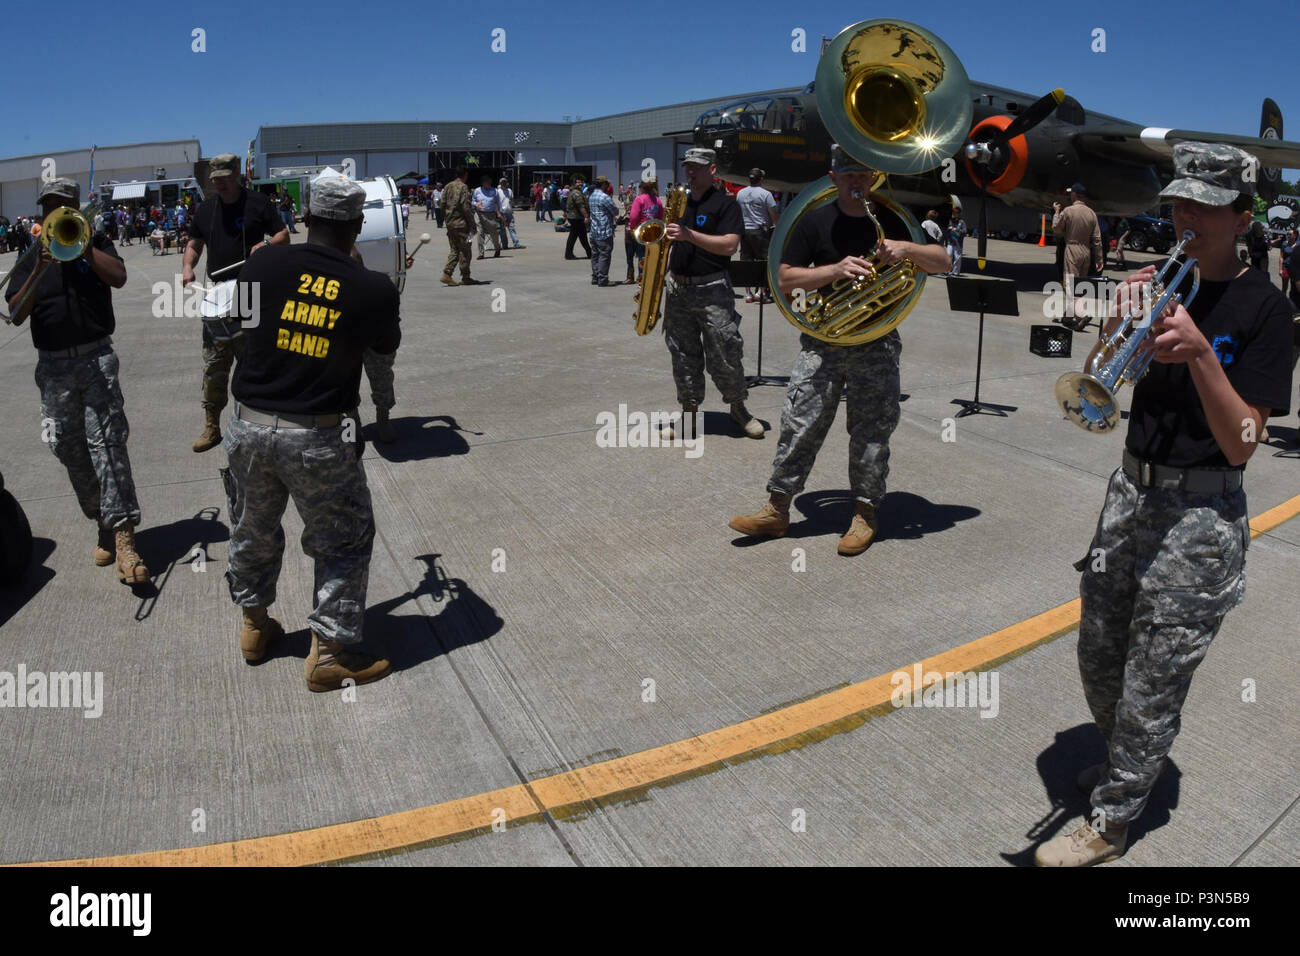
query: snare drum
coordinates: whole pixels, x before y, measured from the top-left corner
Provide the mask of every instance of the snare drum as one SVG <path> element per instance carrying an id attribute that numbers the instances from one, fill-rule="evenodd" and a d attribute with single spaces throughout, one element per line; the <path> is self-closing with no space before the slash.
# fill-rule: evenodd
<path id="1" fill-rule="evenodd" d="M 238 280 L 232 279 L 218 283 L 208 290 L 200 306 L 200 314 L 209 333 L 213 339 L 223 341 L 231 340 L 243 331 L 240 317 L 236 315 L 238 304 Z"/>

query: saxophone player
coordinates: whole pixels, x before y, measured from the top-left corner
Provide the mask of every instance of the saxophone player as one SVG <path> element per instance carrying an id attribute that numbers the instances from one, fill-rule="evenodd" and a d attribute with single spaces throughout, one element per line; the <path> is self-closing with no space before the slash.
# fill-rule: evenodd
<path id="1" fill-rule="evenodd" d="M 847 388 L 850 484 L 856 500 L 851 526 L 838 543 L 840 555 L 859 555 L 872 543 L 878 529 L 876 510 L 884 496 L 890 450 L 888 441 L 900 418 L 899 356 L 902 344 L 896 329 L 876 340 L 849 347 L 827 343 L 806 334 L 801 335 L 801 351 L 790 378 L 781 420 L 781 433 L 768 486 L 770 501 L 755 514 L 733 518 L 728 526 L 744 535 L 782 537 L 788 529 L 790 501 L 801 491 L 836 414 L 841 392 Z M 838 191 L 837 199 L 801 219 L 794 229 L 782 255 L 778 278 L 781 293 L 789 297 L 796 290 L 829 292 L 833 281 L 868 276 L 871 266 L 864 256 L 873 246 L 880 265 L 893 265 L 908 257 L 922 271 L 932 274 L 950 271 L 952 262 L 942 245 L 920 244 L 896 237 L 909 234 L 901 220 L 881 208 L 879 217 L 886 236 L 877 236 L 860 196 L 867 196 L 876 173 L 834 145 L 830 175 Z"/>
<path id="2" fill-rule="evenodd" d="M 744 404 L 748 394 L 743 365 L 743 344 L 728 269 L 730 259 L 739 247 L 744 228 L 742 211 L 734 198 L 714 186 L 716 152 L 710 149 L 689 148 L 682 165 L 690 192 L 682 218 L 668 225 L 666 234 L 671 243 L 663 329 L 671 357 L 678 400 L 682 407 L 682 427 L 690 438 L 705 391 L 704 375 L 706 366 L 725 402 L 730 405 L 731 417 L 748 437 L 762 439 L 765 429 L 747 410 Z M 665 440 L 672 440 L 676 432 L 670 426 L 661 433 Z"/>

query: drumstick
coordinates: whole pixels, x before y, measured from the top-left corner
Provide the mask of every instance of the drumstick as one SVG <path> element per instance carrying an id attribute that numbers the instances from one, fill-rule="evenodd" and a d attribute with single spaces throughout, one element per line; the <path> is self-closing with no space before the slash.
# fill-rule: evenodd
<path id="1" fill-rule="evenodd" d="M 209 278 L 215 279 L 221 274 L 238 268 L 244 264 L 248 260 L 240 260 L 240 261 L 213 271 L 209 272 Z"/>
<path id="2" fill-rule="evenodd" d="M 413 262 L 415 256 L 423 245 L 431 241 L 431 234 L 425 233 L 421 235 L 415 250 L 407 254 L 406 259 L 406 267 L 410 268 Z"/>

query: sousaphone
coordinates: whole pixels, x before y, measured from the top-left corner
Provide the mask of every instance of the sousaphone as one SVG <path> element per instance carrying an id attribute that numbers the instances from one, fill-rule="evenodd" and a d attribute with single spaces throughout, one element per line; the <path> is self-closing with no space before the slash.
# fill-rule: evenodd
<path id="1" fill-rule="evenodd" d="M 914 242 L 924 242 L 918 223 L 902 206 L 874 191 L 884 186 L 886 174 L 915 175 L 931 170 L 953 155 L 968 136 L 973 110 L 969 81 L 961 62 L 942 40 L 923 28 L 907 22 L 881 19 L 860 22 L 845 29 L 828 45 L 818 65 L 815 87 L 820 115 L 833 140 L 851 156 L 878 172 L 869 200 L 902 220 Z M 871 248 L 858 253 L 872 262 L 874 275 L 856 280 L 839 280 L 827 296 L 809 289 L 796 303 L 779 291 L 778 274 L 787 241 L 801 217 L 837 200 L 837 190 L 828 175 L 806 187 L 781 217 L 774 232 L 768 258 L 768 281 L 777 306 L 791 323 L 811 336 L 837 345 L 854 345 L 878 339 L 896 327 L 909 314 L 924 286 L 925 273 L 908 260 L 888 267 L 878 263 Z"/>

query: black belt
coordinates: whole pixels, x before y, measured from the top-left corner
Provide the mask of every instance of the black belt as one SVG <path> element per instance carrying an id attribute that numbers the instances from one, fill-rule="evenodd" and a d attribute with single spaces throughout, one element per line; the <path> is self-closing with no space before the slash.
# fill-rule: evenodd
<path id="1" fill-rule="evenodd" d="M 272 413 L 256 410 L 236 401 L 235 408 L 235 416 L 245 422 L 278 428 L 297 429 L 329 428 L 338 426 L 345 416 L 338 413 L 323 415 L 308 415 L 288 413 Z"/>
<path id="2" fill-rule="evenodd" d="M 727 274 L 724 270 L 700 276 L 685 276 L 674 272 L 670 274 L 675 283 L 685 286 L 691 286 L 702 285 L 727 278 Z"/>
<path id="3" fill-rule="evenodd" d="M 66 349 L 38 349 L 38 356 L 43 359 L 68 359 L 90 354 L 106 347 L 111 346 L 112 342 L 111 336 L 106 336 L 93 342 L 87 343 Z"/>
<path id="4" fill-rule="evenodd" d="M 1123 471 L 1141 487 L 1168 490 L 1179 490 L 1197 494 L 1214 494 L 1233 493 L 1242 487 L 1242 470 L 1201 468 L 1180 469 L 1138 459 L 1125 449 L 1123 460 Z"/>

